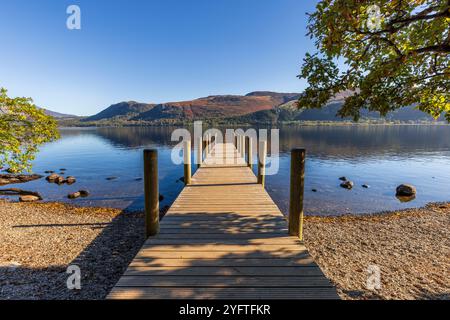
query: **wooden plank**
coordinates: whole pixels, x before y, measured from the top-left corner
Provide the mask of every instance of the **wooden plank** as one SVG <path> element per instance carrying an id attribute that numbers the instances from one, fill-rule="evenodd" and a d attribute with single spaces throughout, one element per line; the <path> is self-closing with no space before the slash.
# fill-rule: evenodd
<path id="1" fill-rule="evenodd" d="M 148 258 L 141 258 L 137 257 L 131 262 L 130 266 L 149 266 L 151 267 L 156 266 L 160 267 L 164 266 L 171 267 L 184 267 L 186 268 L 195 267 L 259 267 L 263 266 L 268 267 L 299 266 L 318 266 L 310 256 L 296 259 L 286 258 L 288 259 L 280 258 L 277 259 L 273 258 L 268 259 L 260 258 L 254 257 L 256 258 L 234 259 L 233 258 L 227 259 L 224 258 L 220 259 L 200 259 L 196 258 L 192 259 Z"/>
<path id="2" fill-rule="evenodd" d="M 286 277 L 295 276 L 322 276 L 323 274 L 319 267 L 311 267 L 305 266 L 301 267 L 297 266 L 293 267 L 286 266 L 280 267 L 191 267 L 187 268 L 179 267 L 159 267 L 137 266 L 135 267 L 129 267 L 124 274 L 130 276 L 134 275 L 139 276 L 169 275 L 178 276 L 204 276 L 202 275 L 215 276 L 282 276 Z"/>
<path id="3" fill-rule="evenodd" d="M 298 288 L 305 287 L 330 287 L 332 286 L 329 280 L 322 276 L 300 277 L 296 276 L 284 277 L 272 277 L 268 276 L 264 277 L 222 276 L 188 276 L 190 277 L 180 276 L 165 275 L 163 276 L 123 276 L 116 285 L 116 287 L 188 287 L 192 288 L 199 287 L 219 287 L 223 288 L 232 287 L 238 287 L 271 288 L 276 287 L 280 288 L 294 287 Z"/>
<path id="4" fill-rule="evenodd" d="M 177 234 L 163 232 L 154 238 L 159 239 L 180 239 L 186 242 L 192 240 L 196 239 L 217 240 L 224 240 L 229 239 L 231 235 L 234 240 L 252 240 L 256 238 L 263 239 L 271 239 L 274 241 L 281 241 L 286 234 L 284 233 L 277 233 L 273 232 L 269 233 L 239 233 L 235 234 L 229 233 L 203 233 L 199 234 L 184 232 L 186 233 L 175 233 Z"/>
<path id="5" fill-rule="evenodd" d="M 213 245 L 217 247 L 222 246 L 227 247 L 227 250 L 234 250 L 237 246 L 248 247 L 248 250 L 252 250 L 257 249 L 261 246 L 270 246 L 281 247 L 285 246 L 290 247 L 295 247 L 301 245 L 301 242 L 297 239 L 293 237 L 286 237 L 263 239 L 251 239 L 247 240 L 243 239 L 236 239 L 232 238 L 224 239 L 193 239 L 186 241 L 183 239 L 168 239 L 155 237 L 149 239 L 145 242 L 144 247 L 151 246 L 164 246 L 168 245 L 175 246 L 181 246 L 204 247 Z"/>
<path id="6" fill-rule="evenodd" d="M 208 252 L 192 250 L 160 250 L 149 247 L 149 248 L 141 250 L 136 256 L 136 258 L 173 259 L 242 259 L 261 258 L 265 259 L 286 258 L 292 258 L 297 259 L 310 257 L 306 249 L 277 251 L 265 251 L 251 252 L 249 253 L 245 251 L 234 252 L 226 251 L 210 251 Z"/>
<path id="7" fill-rule="evenodd" d="M 172 288 L 150 287 L 136 288 L 138 287 L 118 287 L 113 289 L 108 298 L 113 299 L 203 299 L 225 299 L 229 300 L 262 299 L 339 299 L 335 289 L 330 287 L 328 288 L 272 288 L 269 290 L 264 290 L 260 288 L 210 288 L 206 287 L 202 288 Z"/>

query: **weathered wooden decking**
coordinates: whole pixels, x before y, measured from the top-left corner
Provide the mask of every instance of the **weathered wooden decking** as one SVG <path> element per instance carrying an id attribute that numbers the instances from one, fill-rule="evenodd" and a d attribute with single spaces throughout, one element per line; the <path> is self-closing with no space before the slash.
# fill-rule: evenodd
<path id="1" fill-rule="evenodd" d="M 203 165 L 192 178 L 192 184 L 184 188 L 162 221 L 160 234 L 147 240 L 107 298 L 114 299 L 321 299 L 339 299 L 335 289 L 308 253 L 304 245 L 296 238 L 288 235 L 286 220 L 263 187 L 256 183 L 256 177 L 232 144 L 217 144 L 206 158 Z M 217 164 L 215 160 L 225 157 L 233 159 L 234 164 Z"/>

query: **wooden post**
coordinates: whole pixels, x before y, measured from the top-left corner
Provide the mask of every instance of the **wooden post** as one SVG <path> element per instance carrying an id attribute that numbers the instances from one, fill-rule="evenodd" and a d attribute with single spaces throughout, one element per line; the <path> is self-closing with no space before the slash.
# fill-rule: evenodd
<path id="1" fill-rule="evenodd" d="M 184 152 L 183 150 L 184 156 L 184 179 L 185 185 L 187 185 L 191 184 L 191 142 L 189 141 L 185 141 L 184 144 Z"/>
<path id="2" fill-rule="evenodd" d="M 258 164 L 258 184 L 261 184 L 264 188 L 265 184 L 265 166 L 267 150 L 267 142 L 265 141 L 260 141 L 259 144 Z"/>
<path id="3" fill-rule="evenodd" d="M 158 156 L 157 150 L 153 149 L 149 150 L 144 150 L 144 194 L 145 202 L 145 234 L 146 238 L 159 234 L 159 197 L 158 174 Z"/>
<path id="4" fill-rule="evenodd" d="M 197 167 L 200 168 L 203 161 L 203 150 L 202 146 L 203 142 L 201 137 L 199 137 L 198 140 L 197 158 Z"/>
<path id="5" fill-rule="evenodd" d="M 252 168 L 252 164 L 253 160 L 252 159 L 252 139 L 251 137 L 247 137 L 247 141 L 246 145 L 247 147 L 247 151 L 248 167 Z"/>
<path id="6" fill-rule="evenodd" d="M 289 215 L 289 234 L 294 236 L 298 236 L 300 240 L 303 240 L 303 213 L 304 191 L 305 158 L 306 154 L 305 149 L 293 149 L 291 152 L 291 161 L 290 184 L 290 192 Z"/>
<path id="7" fill-rule="evenodd" d="M 244 161 L 245 161 L 246 156 L 245 155 L 245 138 L 246 138 L 243 134 L 241 137 L 241 154 Z"/>

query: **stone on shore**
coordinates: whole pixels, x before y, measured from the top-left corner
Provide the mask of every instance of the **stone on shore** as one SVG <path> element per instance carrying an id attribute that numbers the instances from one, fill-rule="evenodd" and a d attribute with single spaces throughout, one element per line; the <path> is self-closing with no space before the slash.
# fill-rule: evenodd
<path id="1" fill-rule="evenodd" d="M 396 196 L 405 197 L 411 197 L 416 195 L 417 191 L 415 187 L 411 185 L 407 184 L 400 184 L 396 189 Z"/>
<path id="2" fill-rule="evenodd" d="M 50 175 L 46 177 L 46 180 L 49 182 L 55 182 L 57 178 L 61 177 L 58 174 L 54 173 L 50 174 Z"/>
<path id="3" fill-rule="evenodd" d="M 85 197 L 89 196 L 90 192 L 89 194 L 89 191 L 85 190 L 80 190 L 77 192 L 79 192 L 81 197 Z"/>
<path id="4" fill-rule="evenodd" d="M 65 178 L 61 176 L 58 176 L 55 180 L 54 182 L 58 184 L 62 184 L 66 182 Z"/>
<path id="5" fill-rule="evenodd" d="M 353 188 L 354 184 L 352 181 L 348 181 L 348 180 L 340 184 L 341 187 L 349 190 Z"/>
<path id="6" fill-rule="evenodd" d="M 76 192 L 68 194 L 68 198 L 71 199 L 75 199 L 80 197 L 81 195 L 81 193 L 79 192 Z"/>
<path id="7" fill-rule="evenodd" d="M 344 176 L 343 176 L 338 179 L 342 181 L 347 181 L 347 178 Z"/>
<path id="8" fill-rule="evenodd" d="M 68 176 L 67 178 L 66 176 L 65 182 L 70 185 L 71 184 L 75 183 L 76 182 L 76 178 L 73 176 Z"/>
<path id="9" fill-rule="evenodd" d="M 42 178 L 42 176 L 37 174 L 0 174 L 0 186 L 3 185 L 21 183 L 23 183 L 35 180 Z"/>
<path id="10" fill-rule="evenodd" d="M 33 202 L 41 200 L 40 197 L 33 195 L 23 195 L 19 197 L 19 201 L 22 202 Z"/>

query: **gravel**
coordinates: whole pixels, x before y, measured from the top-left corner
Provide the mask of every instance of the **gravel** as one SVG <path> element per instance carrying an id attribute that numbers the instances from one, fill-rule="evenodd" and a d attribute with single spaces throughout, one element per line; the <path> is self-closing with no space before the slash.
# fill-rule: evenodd
<path id="1" fill-rule="evenodd" d="M 107 208 L 85 208 L 56 203 L 15 203 L 0 200 L 0 299 L 103 299 L 118 280 L 144 242 L 143 213 L 129 213 Z M 342 299 L 450 299 L 450 204 L 430 204 L 424 208 L 361 216 L 305 217 L 305 242 L 311 254 L 324 272 L 336 285 Z M 81 272 L 81 290 L 68 290 L 66 283 L 70 274 L 65 272 L 70 265 L 79 265 Z M 381 272 L 381 288 L 369 290 L 366 285 L 370 266 L 377 266 Z"/>
<path id="2" fill-rule="evenodd" d="M 143 243 L 144 239 L 143 215 L 139 213 L 125 213 L 115 209 L 99 208 L 82 208 L 56 203 L 14 203 L 0 200 L 0 299 L 103 299 L 118 280 Z M 77 265 L 81 272 L 81 290 L 69 290 L 66 283 L 70 274 L 66 273 L 69 265 Z"/>
<path id="3" fill-rule="evenodd" d="M 306 217 L 305 222 L 305 244 L 327 277 L 336 284 L 340 298 L 347 299 L 443 299 L 448 300 L 450 296 L 450 203 L 430 204 L 423 208 L 361 216 L 350 215 L 338 217 Z M 367 284 L 375 284 L 377 267 L 380 271 L 380 287 L 374 286 L 369 290 Z"/>

